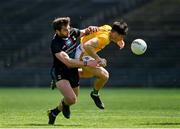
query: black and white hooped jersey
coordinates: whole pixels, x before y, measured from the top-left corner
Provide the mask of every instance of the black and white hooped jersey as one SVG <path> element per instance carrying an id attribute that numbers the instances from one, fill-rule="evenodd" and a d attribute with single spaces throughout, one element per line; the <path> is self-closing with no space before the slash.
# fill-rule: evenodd
<path id="1" fill-rule="evenodd" d="M 75 28 L 71 28 L 70 33 L 70 37 L 66 38 L 63 38 L 59 37 L 56 33 L 54 36 L 52 40 L 51 47 L 51 51 L 53 55 L 53 58 L 54 62 L 53 62 L 55 67 L 66 67 L 66 65 L 58 59 L 56 58 L 55 54 L 60 52 L 62 51 L 66 52 L 69 56 L 71 58 L 75 58 L 76 48 L 80 43 L 80 30 Z"/>

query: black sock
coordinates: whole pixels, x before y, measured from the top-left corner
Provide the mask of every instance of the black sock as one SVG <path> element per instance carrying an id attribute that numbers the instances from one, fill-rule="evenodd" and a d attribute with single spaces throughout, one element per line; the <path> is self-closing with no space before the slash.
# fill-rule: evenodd
<path id="1" fill-rule="evenodd" d="M 96 90 L 94 87 L 93 89 L 93 94 L 98 94 L 99 90 Z"/>
<path id="2" fill-rule="evenodd" d="M 54 115 L 57 116 L 60 112 L 61 111 L 57 108 L 59 107 L 57 107 L 51 110 Z"/>
<path id="3" fill-rule="evenodd" d="M 64 100 L 63 102 L 62 100 L 62 105 L 66 107 L 70 105 L 65 104 Z"/>

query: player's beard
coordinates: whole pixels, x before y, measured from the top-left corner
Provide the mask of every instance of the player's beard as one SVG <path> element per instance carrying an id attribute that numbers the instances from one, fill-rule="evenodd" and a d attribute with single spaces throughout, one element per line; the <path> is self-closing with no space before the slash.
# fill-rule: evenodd
<path id="1" fill-rule="evenodd" d="M 71 35 L 69 34 L 67 35 L 61 35 L 62 38 L 67 38 Z"/>

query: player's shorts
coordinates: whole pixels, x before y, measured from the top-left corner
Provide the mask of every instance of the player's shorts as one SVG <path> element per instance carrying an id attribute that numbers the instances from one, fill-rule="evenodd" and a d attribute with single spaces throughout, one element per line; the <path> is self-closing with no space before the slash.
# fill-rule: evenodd
<path id="1" fill-rule="evenodd" d="M 79 77 L 78 68 L 70 68 L 72 69 L 64 68 L 65 69 L 60 68 L 56 68 L 54 69 L 55 77 L 57 81 L 62 80 L 64 79 L 69 81 L 71 85 L 72 88 L 75 88 L 79 86 Z"/>

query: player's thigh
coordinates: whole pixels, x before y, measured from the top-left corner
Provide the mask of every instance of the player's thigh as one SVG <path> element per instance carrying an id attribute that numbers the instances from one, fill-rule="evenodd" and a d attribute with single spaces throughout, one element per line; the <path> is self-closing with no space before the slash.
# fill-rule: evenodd
<path id="1" fill-rule="evenodd" d="M 82 69 L 85 70 L 91 73 L 93 76 L 98 77 L 107 77 L 108 78 L 109 77 L 109 73 L 108 72 L 105 68 L 101 67 L 94 68 L 90 67 L 86 67 Z"/>
<path id="2" fill-rule="evenodd" d="M 75 95 L 74 91 L 71 86 L 69 81 L 64 79 L 60 80 L 56 83 L 56 84 L 58 88 L 61 92 L 64 97 L 65 98 L 69 99 L 73 99 L 76 98 L 76 93 Z"/>
<path id="3" fill-rule="evenodd" d="M 79 77 L 82 78 L 90 78 L 94 76 L 92 72 L 90 72 L 83 68 L 82 68 L 78 70 L 79 72 Z"/>

